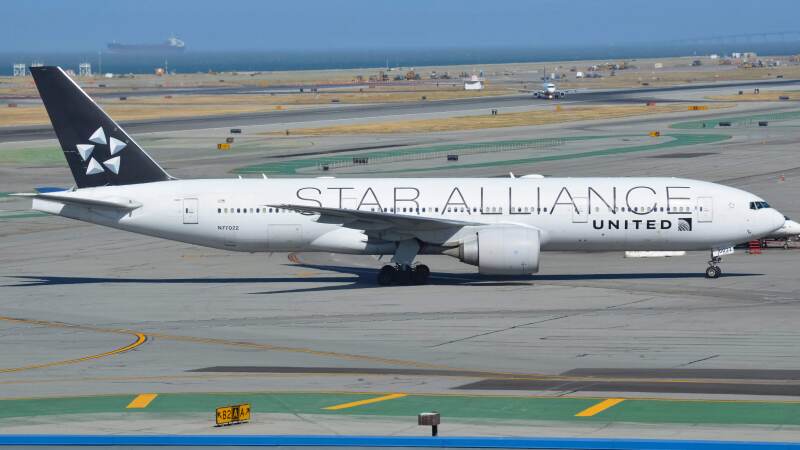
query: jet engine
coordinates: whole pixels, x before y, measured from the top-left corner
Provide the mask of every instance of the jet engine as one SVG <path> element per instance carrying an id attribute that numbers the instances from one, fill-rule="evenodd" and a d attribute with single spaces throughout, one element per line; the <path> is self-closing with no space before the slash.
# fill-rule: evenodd
<path id="1" fill-rule="evenodd" d="M 487 275 L 520 275 L 538 272 L 539 267 L 540 241 L 539 231 L 533 228 L 518 226 L 493 226 L 480 229 L 473 235 L 461 241 L 457 247 L 446 250 L 445 254 L 456 257 L 464 263 L 478 266 L 479 273 Z"/>

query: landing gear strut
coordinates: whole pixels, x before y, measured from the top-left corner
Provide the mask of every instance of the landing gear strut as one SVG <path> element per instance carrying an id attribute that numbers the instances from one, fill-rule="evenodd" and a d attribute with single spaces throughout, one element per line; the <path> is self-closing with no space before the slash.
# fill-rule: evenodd
<path id="1" fill-rule="evenodd" d="M 709 266 L 705 272 L 705 277 L 710 279 L 719 278 L 722 274 L 722 270 L 718 265 L 722 260 L 720 256 L 715 256 L 712 251 L 711 260 L 708 262 Z"/>
<path id="2" fill-rule="evenodd" d="M 379 285 L 386 285 L 397 284 L 401 285 L 416 284 L 427 284 L 430 273 L 430 270 L 426 265 L 422 264 L 413 265 L 413 261 L 420 249 L 420 242 L 415 239 L 407 239 L 397 243 L 397 247 L 392 259 L 393 265 L 386 265 L 381 268 L 378 274 L 377 281 Z"/>
<path id="3" fill-rule="evenodd" d="M 415 266 L 401 265 L 394 266 L 390 265 L 386 265 L 381 268 L 378 274 L 377 279 L 378 284 L 384 286 L 394 284 L 402 285 L 415 284 L 427 284 L 430 273 L 429 268 L 423 264 L 419 264 Z"/>

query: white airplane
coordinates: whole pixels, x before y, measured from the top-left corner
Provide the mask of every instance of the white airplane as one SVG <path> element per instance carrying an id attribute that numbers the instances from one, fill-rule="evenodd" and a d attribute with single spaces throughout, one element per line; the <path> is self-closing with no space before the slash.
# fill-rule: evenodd
<path id="1" fill-rule="evenodd" d="M 566 95 L 566 91 L 558 90 L 556 86 L 553 82 L 544 81 L 540 90 L 522 90 L 522 92 L 528 92 L 533 93 L 534 98 L 553 99 L 562 98 Z M 548 76 L 546 66 L 543 71 L 545 75 L 542 80 L 546 80 Z"/>
<path id="2" fill-rule="evenodd" d="M 566 94 L 566 92 L 557 89 L 555 84 L 551 82 L 547 82 L 542 84 L 542 90 L 533 91 L 534 98 L 539 98 L 550 99 L 563 98 Z"/>
<path id="3" fill-rule="evenodd" d="M 427 266 L 413 263 L 418 254 L 446 254 L 477 267 L 481 275 L 522 275 L 538 272 L 541 251 L 682 250 L 711 250 L 706 276 L 714 279 L 722 273 L 717 263 L 738 243 L 769 235 L 784 225 L 784 216 L 752 193 L 708 182 L 674 178 L 544 178 L 538 175 L 504 179 L 472 178 L 339 179 L 330 177 L 298 179 L 210 179 L 178 180 L 166 173 L 147 153 L 58 67 L 33 67 L 31 71 L 77 185 L 68 191 L 31 193 L 34 210 L 132 232 L 214 248 L 245 252 L 299 251 L 379 255 L 392 255 L 393 264 L 384 266 L 377 275 L 379 284 L 426 282 L 430 272 Z"/>
<path id="4" fill-rule="evenodd" d="M 788 217 L 785 217 L 785 222 L 783 226 L 766 237 L 768 239 L 784 239 L 797 238 L 800 234 L 800 223 L 793 220 Z"/>

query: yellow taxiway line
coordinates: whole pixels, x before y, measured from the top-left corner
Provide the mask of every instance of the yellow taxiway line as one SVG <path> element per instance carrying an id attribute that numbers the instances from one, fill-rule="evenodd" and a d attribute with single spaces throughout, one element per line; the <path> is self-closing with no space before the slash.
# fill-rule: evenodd
<path id="1" fill-rule="evenodd" d="M 131 343 L 125 346 L 103 353 L 72 359 L 43 363 L 11 368 L 0 368 L 0 373 L 8 373 L 19 372 L 34 369 L 38 369 L 73 364 L 98 359 L 118 354 L 132 350 L 146 342 L 147 337 L 142 333 L 131 331 L 124 331 L 120 330 L 119 333 L 134 335 L 136 339 Z M 50 326 L 54 326 L 54 323 L 22 319 L 17 319 L 0 316 L 0 320 L 21 323 Z M 86 327 L 63 325 L 59 324 L 58 327 L 67 328 L 91 330 L 91 328 Z"/>
<path id="2" fill-rule="evenodd" d="M 336 405 L 323 408 L 326 410 L 338 410 L 350 408 L 368 404 L 406 397 L 408 394 L 396 393 L 378 397 Z"/>
<path id="3" fill-rule="evenodd" d="M 626 399 L 616 398 L 610 398 L 612 399 L 607 399 L 588 408 L 580 412 L 575 415 L 577 417 L 590 417 L 595 415 L 624 401 Z"/>
<path id="4" fill-rule="evenodd" d="M 142 409 L 147 407 L 158 395 L 153 393 L 148 393 L 146 394 L 140 394 L 129 403 L 126 408 L 129 409 Z"/>

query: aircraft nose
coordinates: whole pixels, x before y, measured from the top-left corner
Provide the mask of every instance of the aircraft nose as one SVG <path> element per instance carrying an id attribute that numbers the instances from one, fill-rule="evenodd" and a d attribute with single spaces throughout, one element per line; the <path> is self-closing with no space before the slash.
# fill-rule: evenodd
<path id="1" fill-rule="evenodd" d="M 784 226 L 787 221 L 784 215 L 776 210 L 769 210 L 770 213 L 768 217 L 765 221 L 765 226 L 769 226 L 768 232 L 773 232 L 779 229 Z"/>

